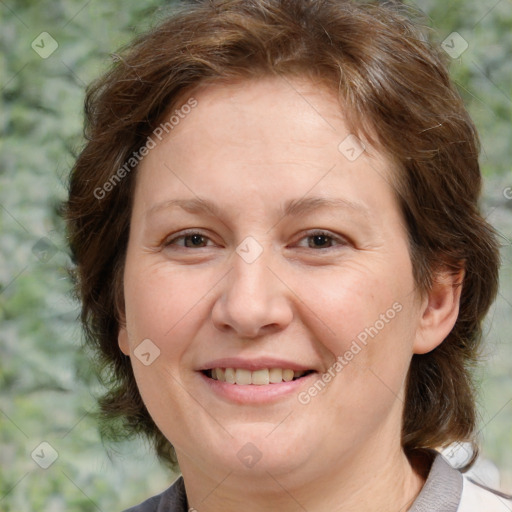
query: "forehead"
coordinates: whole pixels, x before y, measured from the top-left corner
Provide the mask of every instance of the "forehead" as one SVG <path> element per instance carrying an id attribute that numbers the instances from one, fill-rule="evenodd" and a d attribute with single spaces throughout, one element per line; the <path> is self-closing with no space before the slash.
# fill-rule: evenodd
<path id="1" fill-rule="evenodd" d="M 306 80 L 295 80 L 279 77 L 202 86 L 183 96 L 168 115 L 179 121 L 146 156 L 139 166 L 136 195 L 143 195 L 149 209 L 157 203 L 173 200 L 179 195 L 189 198 L 196 196 L 223 197 L 224 202 L 241 196 L 251 199 L 296 200 L 310 193 L 330 198 L 342 189 L 346 201 L 352 197 L 375 202 L 375 187 L 390 187 L 389 164 L 385 157 L 374 151 L 363 150 L 362 142 L 347 128 L 339 100 L 334 92 Z M 384 201 L 377 201 L 376 207 L 384 207 Z M 193 108 L 179 108 L 187 104 L 195 104 Z"/>
<path id="2" fill-rule="evenodd" d="M 295 142 L 303 146 L 321 147 L 334 144 L 346 129 L 341 107 L 335 92 L 323 85 L 316 84 L 304 78 L 294 79 L 279 76 L 219 83 L 203 84 L 180 98 L 177 105 L 182 105 L 192 96 L 197 102 L 197 106 L 188 118 L 167 136 L 171 145 L 185 137 L 189 143 L 195 134 L 198 147 L 212 144 L 222 147 L 228 139 L 233 146 L 239 141 L 246 151 L 276 151 L 281 154 Z"/>

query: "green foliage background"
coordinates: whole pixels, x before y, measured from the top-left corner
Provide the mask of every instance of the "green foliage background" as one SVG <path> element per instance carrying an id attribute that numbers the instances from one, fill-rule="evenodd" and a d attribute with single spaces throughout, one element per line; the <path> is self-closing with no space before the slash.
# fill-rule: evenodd
<path id="1" fill-rule="evenodd" d="M 88 355 L 81 349 L 77 304 L 72 301 L 66 267 L 70 264 L 57 209 L 66 194 L 66 178 L 81 143 L 84 86 L 108 67 L 111 52 L 165 16 L 170 4 L 154 0 L 145 1 L 53 0 L 38 2 L 26 0 L 1 0 L 0 5 L 0 109 L 0 443 L 0 510 L 4 512 L 35 511 L 115 511 L 130 506 L 166 487 L 172 478 L 139 441 L 126 442 L 108 450 L 101 444 L 93 413 L 98 382 L 90 372 Z M 500 467 L 505 488 L 512 491 L 512 344 L 510 340 L 512 304 L 512 253 L 509 241 L 512 234 L 512 200 L 506 198 L 503 191 L 512 184 L 511 168 L 512 0 L 426 0 L 415 5 L 426 12 L 438 43 L 455 30 L 470 44 L 460 58 L 451 61 L 451 71 L 479 129 L 482 140 L 482 166 L 486 181 L 482 208 L 488 218 L 502 233 L 503 263 L 500 296 L 489 315 L 486 327 L 486 365 L 479 376 L 483 453 Z M 35 464 L 30 454 L 43 441 L 47 441 L 59 452 L 57 461 L 45 471 Z M 58 42 L 58 50 L 43 60 L 30 46 L 46 31 Z"/>

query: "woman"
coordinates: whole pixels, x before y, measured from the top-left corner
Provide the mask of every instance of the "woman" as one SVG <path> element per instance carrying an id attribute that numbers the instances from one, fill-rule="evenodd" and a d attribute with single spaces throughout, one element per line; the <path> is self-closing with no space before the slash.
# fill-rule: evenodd
<path id="1" fill-rule="evenodd" d="M 137 511 L 323 510 L 358 511 L 504 511 L 512 506 L 505 496 L 485 489 L 451 467 L 434 451 L 455 442 L 475 442 L 475 404 L 469 367 L 477 361 L 483 318 L 496 295 L 499 258 L 496 237 L 477 209 L 481 183 L 475 129 L 449 79 L 440 54 L 397 8 L 330 0 L 229 0 L 192 2 L 131 45 L 89 92 L 86 104 L 88 141 L 72 172 L 67 217 L 87 340 L 101 355 L 109 373 L 109 391 L 100 404 L 106 419 L 122 420 L 128 433 L 142 433 L 151 438 L 160 457 L 178 467 L 183 475 L 167 491 L 130 510 Z"/>

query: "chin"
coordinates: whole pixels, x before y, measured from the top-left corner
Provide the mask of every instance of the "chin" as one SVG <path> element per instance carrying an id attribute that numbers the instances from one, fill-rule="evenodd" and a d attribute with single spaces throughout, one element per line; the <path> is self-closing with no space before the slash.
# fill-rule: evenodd
<path id="1" fill-rule="evenodd" d="M 288 474 L 304 466 L 308 458 L 306 452 L 302 449 L 303 441 L 298 441 L 295 436 L 296 434 L 277 424 L 264 423 L 256 425 L 254 424 L 238 425 L 236 429 L 229 431 L 234 435 L 216 456 L 217 465 L 222 464 L 226 469 L 240 476 L 263 477 L 268 478 L 270 474 L 276 477 L 281 474 Z"/>

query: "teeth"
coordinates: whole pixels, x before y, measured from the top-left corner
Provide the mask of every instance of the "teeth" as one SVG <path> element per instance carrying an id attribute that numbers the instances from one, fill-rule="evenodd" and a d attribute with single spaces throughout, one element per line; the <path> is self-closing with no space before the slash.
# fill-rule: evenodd
<path id="1" fill-rule="evenodd" d="M 255 385 L 266 385 L 270 383 L 269 370 L 267 369 L 263 369 L 261 370 L 253 371 L 251 377 L 252 382 L 251 383 Z M 237 383 L 238 385 L 238 381 L 237 379 Z"/>
<path id="2" fill-rule="evenodd" d="M 236 379 L 235 370 L 232 368 L 226 368 L 224 378 L 225 376 L 225 381 L 231 384 L 235 384 L 236 383 Z M 214 378 L 216 378 L 212 376 L 214 375 L 211 376 Z"/>
<path id="3" fill-rule="evenodd" d="M 286 382 L 292 381 L 294 377 L 294 371 L 290 369 L 284 369 L 283 372 L 283 380 Z"/>
<path id="4" fill-rule="evenodd" d="M 222 368 L 215 368 L 211 370 L 211 378 L 220 381 L 240 385 L 265 385 L 285 382 L 289 382 L 306 374 L 306 371 L 295 371 L 291 369 L 272 368 L 268 369 L 263 369 L 252 371 L 246 369 Z"/>
<path id="5" fill-rule="evenodd" d="M 279 368 L 273 368 L 269 370 L 269 379 L 270 383 L 278 383 L 282 382 L 282 380 L 283 370 Z"/>
<path id="6" fill-rule="evenodd" d="M 251 371 L 244 369 L 236 369 L 235 376 L 236 374 L 236 384 L 243 385 L 247 385 L 252 383 L 251 372 Z"/>

